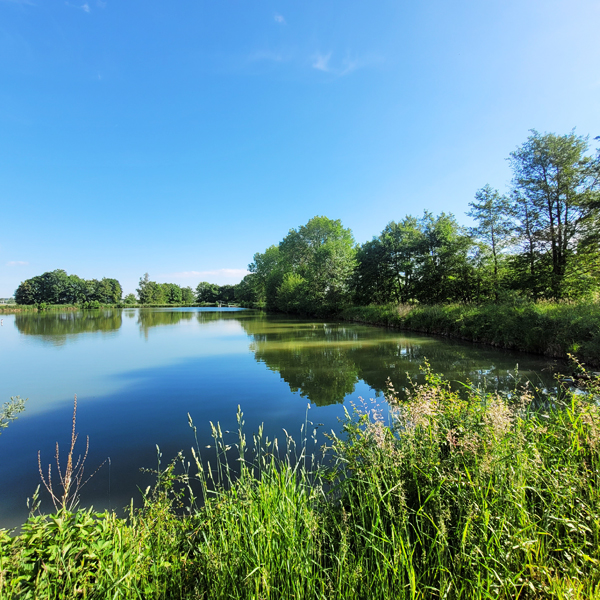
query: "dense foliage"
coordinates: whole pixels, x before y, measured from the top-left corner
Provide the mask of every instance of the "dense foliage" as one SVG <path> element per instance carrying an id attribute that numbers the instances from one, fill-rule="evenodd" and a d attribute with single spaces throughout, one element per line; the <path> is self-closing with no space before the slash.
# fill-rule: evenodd
<path id="1" fill-rule="evenodd" d="M 600 288 L 600 153 L 595 157 L 586 156 L 588 139 L 572 134 L 560 136 L 533 131 L 528 140 L 511 155 L 510 160 L 514 175 L 509 197 L 486 185 L 477 192 L 468 214 L 477 224 L 469 229 L 460 227 L 452 215 L 433 216 L 426 212 L 422 218 L 407 217 L 399 223 L 390 222 L 379 236 L 360 247 L 354 282 L 356 303 L 416 302 L 429 303 L 485 301 L 516 292 L 530 299 L 547 298 L 556 299 L 581 297 Z"/>
<path id="2" fill-rule="evenodd" d="M 194 472 L 181 454 L 165 468 L 159 465 L 156 489 L 145 493 L 144 507 L 123 519 L 109 513 L 62 509 L 52 515 L 31 517 L 16 536 L 0 530 L 0 597 L 5 598 L 226 598 L 415 599 L 566 598 L 577 600 L 599 597 L 600 591 L 600 388 L 592 379 L 576 390 L 559 383 L 556 396 L 532 398 L 532 390 L 518 386 L 508 397 L 485 393 L 466 385 L 460 394 L 425 367 L 426 383 L 414 386 L 401 398 L 390 388 L 388 419 L 376 405 L 367 404 L 347 414 L 343 437 L 331 436 L 327 462 L 314 463 L 314 440 L 304 428 L 305 445 L 298 454 L 290 436 L 281 447 L 256 433 L 253 448 L 247 446 L 241 413 L 235 458 L 219 426 L 213 427 L 217 462 L 207 466 L 197 446 L 192 450 Z"/>
<path id="3" fill-rule="evenodd" d="M 82 304 L 88 302 L 97 302 L 101 304 L 110 304 L 120 302 L 122 294 L 121 284 L 116 279 L 104 278 L 100 280 L 85 280 L 75 275 L 69 275 L 61 268 L 24 281 L 20 284 L 15 293 L 16 304 L 29 305 L 45 303 L 50 305 L 57 304 Z"/>
<path id="4" fill-rule="evenodd" d="M 211 304 L 220 303 L 228 304 L 238 300 L 236 292 L 236 286 L 227 284 L 220 286 L 216 284 L 212 284 L 207 282 L 200 282 L 196 288 L 196 301 L 199 303 L 207 303 Z"/>
<path id="5" fill-rule="evenodd" d="M 338 311 L 350 302 L 355 304 L 481 302 L 519 296 L 526 299 L 570 299 L 590 296 L 600 289 L 600 153 L 588 157 L 588 139 L 573 133 L 562 136 L 532 132 L 527 141 L 509 156 L 514 176 L 509 194 L 502 194 L 488 185 L 478 190 L 467 214 L 476 222 L 472 228 L 462 227 L 452 214 L 433 215 L 425 210 L 422 217 L 407 216 L 398 222 L 392 220 L 379 235 L 355 248 L 350 230 L 344 229 L 339 221 L 316 217 L 261 253 L 257 253 L 249 267 L 251 273 L 239 286 L 239 297 L 247 301 L 263 301 L 271 309 L 302 314 L 325 314 Z"/>
<path id="6" fill-rule="evenodd" d="M 341 221 L 329 219 L 325 217 L 314 217 L 307 224 L 296 229 L 292 229 L 277 247 L 273 246 L 263 254 L 257 253 L 249 267 L 255 278 L 255 287 L 258 297 L 265 300 L 268 308 L 274 308 L 281 311 L 308 314 L 320 313 L 325 314 L 336 312 L 349 302 L 351 291 L 350 283 L 355 264 L 355 243 L 351 231 L 342 227 Z"/>
<path id="7" fill-rule="evenodd" d="M 191 304 L 195 301 L 193 290 L 189 287 L 181 287 L 173 283 L 159 283 L 149 280 L 149 276 L 147 272 L 139 281 L 139 286 L 137 291 L 140 304 Z"/>
<path id="8" fill-rule="evenodd" d="M 338 221 L 319 215 L 289 233 L 280 243 L 255 254 L 247 276 L 237 285 L 220 285 L 201 281 L 195 290 L 175 284 L 150 281 L 147 274 L 139 281 L 138 296 L 140 304 L 230 304 L 257 305 L 288 313 L 326 315 L 338 312 L 349 305 L 399 303 L 437 304 L 496 301 L 521 297 L 529 300 L 586 298 L 600 291 L 600 150 L 590 157 L 588 138 L 571 133 L 563 136 L 534 132 L 508 157 L 513 171 L 512 185 L 505 195 L 487 184 L 477 191 L 467 214 L 476 223 L 471 227 L 462 227 L 451 213 L 435 216 L 426 210 L 421 217 L 408 216 L 388 224 L 379 235 L 357 247 L 351 232 Z M 86 281 L 58 270 L 22 282 L 15 294 L 17 304 L 46 304 L 120 303 L 122 288 L 114 278 Z M 125 303 L 135 303 L 135 297 L 128 295 Z"/>
<path id="9" fill-rule="evenodd" d="M 558 303 L 547 301 L 530 302 L 518 299 L 512 302 L 476 304 L 412 305 L 391 304 L 348 307 L 339 315 L 342 319 L 384 326 L 394 327 L 488 344 L 498 347 L 566 359 L 570 353 L 589 365 L 600 366 L 600 305 L 596 302 L 583 300 Z"/>

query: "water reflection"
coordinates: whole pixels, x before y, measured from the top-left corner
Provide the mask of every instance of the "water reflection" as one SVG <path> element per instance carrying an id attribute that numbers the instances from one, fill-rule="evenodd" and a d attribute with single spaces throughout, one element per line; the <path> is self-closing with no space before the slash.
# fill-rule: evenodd
<path id="1" fill-rule="evenodd" d="M 306 403 L 298 395 L 321 407 L 311 418 L 324 424 L 322 431 L 338 430 L 338 418 L 344 416 L 340 402 L 362 395 L 368 398 L 385 390 L 388 376 L 397 390 L 409 384 L 406 373 L 419 378 L 419 368 L 426 356 L 434 369 L 451 379 L 506 389 L 513 386 L 512 372 L 518 362 L 522 374 L 552 388 L 551 361 L 527 354 L 504 352 L 490 347 L 348 323 L 302 320 L 252 311 L 185 309 L 131 309 L 7 315 L 0 331 L 4 369 L 1 384 L 4 399 L 17 394 L 30 398 L 25 413 L 0 436 L 0 456 L 11 458 L 0 462 L 0 526 L 20 523 L 27 515 L 25 500 L 38 485 L 37 451 L 41 450 L 43 458 L 53 456 L 56 441 L 68 445 L 73 393 L 79 394 L 79 430 L 91 440 L 89 464 L 97 465 L 110 455 L 112 472 L 105 469 L 92 479 L 82 498 L 83 505 L 101 509 L 128 505 L 137 488 L 143 489 L 149 484 L 138 468 L 154 466 L 156 444 L 169 459 L 191 442 L 186 415 L 189 411 L 198 424 L 202 447 L 211 443 L 208 422 L 221 422 L 224 429 L 234 430 L 237 405 L 244 410 L 247 432 L 255 432 L 262 422 L 269 437 L 280 435 L 283 427 L 294 436 L 306 418 Z"/>
<path id="2" fill-rule="evenodd" d="M 15 325 L 20 334 L 36 336 L 43 342 L 58 346 L 65 344 L 67 340 L 83 333 L 98 332 L 115 332 L 122 326 L 121 310 L 106 309 L 108 310 L 74 311 L 58 313 L 50 312 L 15 314 Z"/>
<path id="3" fill-rule="evenodd" d="M 138 313 L 138 318 L 137 322 L 141 331 L 147 340 L 149 331 L 152 327 L 162 326 L 166 326 L 178 324 L 182 321 L 191 321 L 194 313 L 185 311 L 177 311 L 149 309 L 140 309 Z"/>
<path id="4" fill-rule="evenodd" d="M 60 345 L 81 333 L 98 332 L 115 332 L 123 326 L 123 316 L 135 318 L 140 331 L 147 340 L 152 328 L 187 323 L 201 328 L 224 321 L 238 324 L 250 339 L 250 348 L 257 362 L 265 364 L 271 371 L 277 372 L 290 388 L 316 405 L 323 406 L 342 402 L 363 380 L 377 395 L 386 390 L 388 378 L 397 390 L 407 386 L 409 377 L 422 382 L 420 368 L 427 358 L 434 371 L 442 373 L 450 380 L 467 381 L 488 389 L 511 389 L 515 383 L 514 369 L 519 362 L 521 366 L 521 376 L 532 380 L 541 387 L 553 387 L 551 362 L 542 357 L 503 351 L 484 346 L 348 323 L 306 321 L 254 311 L 186 309 L 160 309 L 76 311 L 59 313 L 16 314 L 14 323 L 21 334 L 39 337 L 42 342 Z"/>
<path id="5" fill-rule="evenodd" d="M 298 391 L 318 406 L 342 402 L 347 395 L 353 392 L 357 383 L 362 380 L 379 395 L 386 390 L 389 379 L 397 390 L 402 390 L 411 380 L 423 382 L 422 366 L 427 359 L 434 371 L 443 373 L 447 379 L 465 382 L 490 390 L 509 390 L 514 387 L 516 377 L 530 380 L 543 387 L 552 385 L 553 373 L 550 362 L 545 358 L 510 352 L 504 352 L 483 346 L 444 339 L 414 335 L 372 327 L 342 323 L 321 323 L 301 322 L 271 315 L 239 321 L 253 341 L 251 347 L 257 361 L 265 363 L 268 368 L 279 373 L 293 391 Z M 517 375 L 514 370 L 519 362 L 526 367 Z"/>

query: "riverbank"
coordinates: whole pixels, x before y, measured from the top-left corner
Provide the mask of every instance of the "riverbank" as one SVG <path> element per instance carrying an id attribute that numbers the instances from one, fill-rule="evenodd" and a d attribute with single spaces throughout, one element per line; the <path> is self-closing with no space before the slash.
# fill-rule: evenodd
<path id="1" fill-rule="evenodd" d="M 145 493 L 145 506 L 122 519 L 111 513 L 61 509 L 55 515 L 31 517 L 16 537 L 0 530 L 0 598 L 24 598 L 286 598 L 399 598 L 567 598 L 578 600 L 597 598 L 600 592 L 600 416 L 598 405 L 585 399 L 600 394 L 598 382 L 584 382 L 586 395 L 566 389 L 531 410 L 531 390 L 514 390 L 510 398 L 466 388 L 460 396 L 426 368 L 426 384 L 415 388 L 400 406 L 391 390 L 388 399 L 392 409 L 389 425 L 372 409 L 347 415 L 342 438 L 330 436 L 328 464 L 314 465 L 310 450 L 297 450 L 289 437 L 278 448 L 256 434 L 252 448 L 240 432 L 236 458 L 218 426 L 212 429 L 219 462 L 208 469 L 196 444 L 190 464 L 181 454 L 165 467 L 158 467 L 156 486 Z"/>
<path id="2" fill-rule="evenodd" d="M 487 344 L 501 348 L 523 351 L 557 358 L 566 359 L 570 353 L 589 366 L 600 367 L 600 304 L 595 302 L 554 303 L 547 302 L 525 302 L 521 303 L 470 305 L 455 304 L 441 305 L 375 305 L 347 308 L 338 316 L 344 320 L 396 328 L 424 333 L 452 337 L 468 341 Z"/>
<path id="3" fill-rule="evenodd" d="M 113 304 L 99 304 L 94 306 L 65 304 L 55 305 L 19 305 L 15 304 L 11 305 L 0 306 L 0 314 L 16 314 L 26 312 L 57 312 L 79 310 L 96 310 L 104 308 L 165 308 L 188 307 L 218 307 L 219 305 L 215 303 L 190 303 L 168 304 L 143 304 L 135 303 L 131 304 L 121 303 L 115 303 Z M 251 305 L 243 305 L 243 307 L 255 307 L 256 302 Z"/>

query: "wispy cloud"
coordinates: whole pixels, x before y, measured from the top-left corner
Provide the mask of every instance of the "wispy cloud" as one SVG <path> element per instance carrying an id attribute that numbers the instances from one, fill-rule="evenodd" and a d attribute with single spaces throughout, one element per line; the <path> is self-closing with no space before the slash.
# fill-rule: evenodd
<path id="1" fill-rule="evenodd" d="M 280 14 L 275 14 L 274 17 L 275 22 L 284 25 L 286 24 L 286 21 L 284 17 Z"/>
<path id="2" fill-rule="evenodd" d="M 348 56 L 344 59 L 335 61 L 332 59 L 333 53 L 331 51 L 327 54 L 318 53 L 313 56 L 312 68 L 331 74 L 337 77 L 344 76 L 358 70 L 381 62 L 382 58 L 373 56 L 366 58 L 352 58 Z"/>
<path id="3" fill-rule="evenodd" d="M 35 4 L 29 0 L 0 0 L 1 1 L 8 2 L 16 4 L 22 4 L 34 6 Z"/>
<path id="4" fill-rule="evenodd" d="M 329 62 L 331 58 L 332 54 L 331 52 L 325 55 L 317 53 L 312 64 L 312 68 L 326 72 L 330 72 Z"/>
<path id="5" fill-rule="evenodd" d="M 97 0 L 97 6 L 100 8 L 106 8 L 107 4 L 107 1 Z"/>
<path id="6" fill-rule="evenodd" d="M 207 277 L 211 276 L 215 277 L 232 278 L 242 278 L 250 272 L 245 269 L 234 269 L 225 268 L 221 269 L 202 271 L 187 271 L 163 274 L 159 277 L 163 278 L 168 277 L 180 279 Z"/>
<path id="7" fill-rule="evenodd" d="M 87 13 L 90 13 L 91 11 L 89 4 L 86 1 L 83 5 L 73 4 L 67 1 L 65 1 L 65 5 L 70 7 L 73 8 L 81 10 Z"/>
<path id="8" fill-rule="evenodd" d="M 26 261 L 8 261 L 6 264 L 6 266 L 22 266 L 27 265 L 30 263 Z"/>

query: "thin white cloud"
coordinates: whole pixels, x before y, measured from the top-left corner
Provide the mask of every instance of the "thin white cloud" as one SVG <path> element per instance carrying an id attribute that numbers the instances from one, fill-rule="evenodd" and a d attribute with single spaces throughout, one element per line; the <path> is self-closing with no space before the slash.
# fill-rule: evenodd
<path id="1" fill-rule="evenodd" d="M 329 73 L 336 77 L 341 77 L 363 68 L 382 62 L 380 57 L 373 56 L 365 58 L 351 58 L 348 56 L 340 61 L 336 61 L 332 60 L 333 52 L 326 54 L 317 53 L 313 58 L 312 68 Z"/>
<path id="2" fill-rule="evenodd" d="M 30 263 L 26 261 L 8 261 L 6 264 L 6 266 L 22 266 L 27 265 Z"/>
<path id="3" fill-rule="evenodd" d="M 18 4 L 23 4 L 28 5 L 35 6 L 35 4 L 29 0 L 0 0 L 1 1 L 13 3 Z"/>
<path id="4" fill-rule="evenodd" d="M 275 14 L 274 18 L 275 22 L 276 22 L 283 25 L 287 24 L 285 18 L 280 14 Z"/>
<path id="5" fill-rule="evenodd" d="M 228 277 L 233 278 L 235 277 L 242 278 L 250 272 L 245 269 L 233 269 L 223 268 L 223 269 L 200 271 L 187 271 L 164 274 L 160 277 L 184 278 L 194 278 L 210 276 L 221 277 Z"/>
<path id="6" fill-rule="evenodd" d="M 67 1 L 65 1 L 65 5 L 70 7 L 73 8 L 81 10 L 87 13 L 90 13 L 91 11 L 89 4 L 86 1 L 83 5 L 73 4 Z"/>
<path id="7" fill-rule="evenodd" d="M 106 8 L 107 4 L 107 1 L 97 0 L 97 6 L 100 8 Z"/>
<path id="8" fill-rule="evenodd" d="M 330 72 L 329 62 L 331 58 L 332 54 L 331 52 L 325 55 L 317 53 L 312 64 L 312 68 L 326 72 Z"/>

